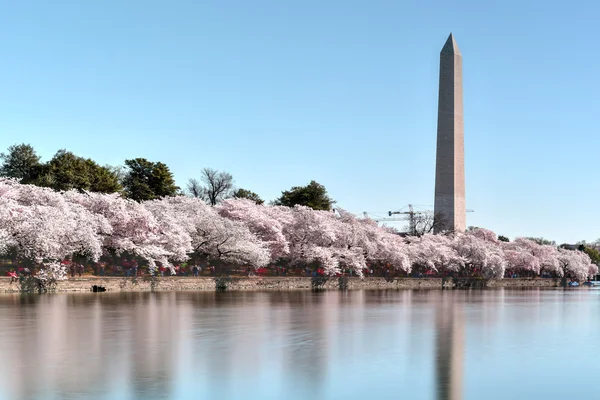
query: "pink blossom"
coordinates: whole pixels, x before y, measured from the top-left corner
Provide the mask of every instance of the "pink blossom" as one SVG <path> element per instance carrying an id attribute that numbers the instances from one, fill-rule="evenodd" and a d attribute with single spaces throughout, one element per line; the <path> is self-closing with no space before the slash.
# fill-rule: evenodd
<path id="1" fill-rule="evenodd" d="M 271 253 L 271 259 L 275 260 L 289 255 L 289 243 L 283 231 L 285 222 L 291 222 L 283 218 L 276 218 L 277 211 L 281 211 L 281 207 L 269 207 L 257 204 L 253 201 L 246 199 L 228 199 L 215 208 L 220 215 L 231 220 L 243 223 L 254 234 L 267 245 Z"/>
<path id="2" fill-rule="evenodd" d="M 562 275 L 571 276 L 579 280 L 584 280 L 598 272 L 598 269 L 596 265 L 592 264 L 590 257 L 584 252 L 576 250 L 570 250 L 559 248 L 558 251 L 558 259 L 562 271 Z"/>

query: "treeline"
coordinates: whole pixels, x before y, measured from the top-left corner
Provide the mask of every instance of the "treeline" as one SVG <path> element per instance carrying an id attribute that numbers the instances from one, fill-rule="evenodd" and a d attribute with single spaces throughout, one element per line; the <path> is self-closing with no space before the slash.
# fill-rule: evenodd
<path id="1" fill-rule="evenodd" d="M 18 179 L 21 183 L 50 188 L 59 191 L 73 190 L 107 194 L 119 193 L 125 198 L 139 202 L 181 195 L 186 195 L 204 200 L 208 204 L 214 206 L 229 198 L 248 199 L 262 205 L 265 201 L 256 193 L 248 189 L 235 187 L 233 176 L 227 172 L 206 168 L 201 170 L 198 177 L 189 179 L 185 188 L 181 188 L 176 185 L 174 177 L 168 166 L 161 162 L 155 162 L 142 158 L 126 159 L 123 166 L 102 165 L 91 159 L 78 156 L 64 149 L 59 150 L 49 161 L 44 162 L 31 145 L 22 143 L 10 146 L 5 153 L 0 153 L 0 176 Z M 316 210 L 331 210 L 335 201 L 329 197 L 324 186 L 312 180 L 307 186 L 296 186 L 282 192 L 280 197 L 270 202 L 271 204 L 288 206 L 303 205 Z"/>
<path id="2" fill-rule="evenodd" d="M 575 244 L 571 244 L 563 243 L 557 247 L 568 250 L 577 250 L 586 253 L 590 258 L 595 265 L 600 265 L 600 239 L 598 239 L 592 243 L 588 243 L 584 240 L 580 241 Z M 556 241 L 551 240 L 541 237 L 526 237 L 525 239 L 529 240 L 541 245 L 557 246 Z M 500 235 L 497 240 L 507 243 L 511 241 L 505 236 Z M 469 227 L 470 230 L 477 229 L 477 227 Z"/>
<path id="3" fill-rule="evenodd" d="M 494 232 L 481 228 L 471 230 L 465 233 L 429 234 L 418 237 L 403 237 L 369 219 L 360 219 L 342 210 L 334 212 L 316 210 L 303 206 L 292 207 L 259 205 L 247 199 L 228 199 L 213 207 L 200 199 L 187 196 L 171 196 L 156 200 L 137 202 L 115 194 L 102 194 L 72 190 L 59 192 L 52 189 L 18 183 L 15 179 L 0 178 L 0 255 L 40 269 L 37 277 L 50 280 L 64 277 L 64 259 L 101 262 L 116 258 L 139 261 L 153 271 L 158 267 L 170 268 L 184 262 L 252 268 L 278 266 L 320 269 L 324 275 L 335 276 L 351 270 L 357 275 L 379 268 L 392 277 L 412 273 L 440 276 L 499 278 L 510 276 L 548 276 L 582 280 L 597 274 L 598 268 L 583 251 L 566 249 L 550 245 L 541 245 L 531 240 L 518 238 L 511 242 L 500 241 Z"/>
<path id="4" fill-rule="evenodd" d="M 0 153 L 0 177 L 16 178 L 20 183 L 53 189 L 60 192 L 73 191 L 106 194 L 118 193 L 121 198 L 142 202 L 185 195 L 189 197 L 201 199 L 210 206 L 217 206 L 227 199 L 248 199 L 260 206 L 266 202 L 256 193 L 248 189 L 235 187 L 233 176 L 227 172 L 206 168 L 199 171 L 198 177 L 189 179 L 185 188 L 181 188 L 176 185 L 174 177 L 168 166 L 161 162 L 155 162 L 142 158 L 126 159 L 123 166 L 101 165 L 91 159 L 78 156 L 68 150 L 60 149 L 48 162 L 43 162 L 32 146 L 24 143 L 10 146 L 5 153 Z M 335 203 L 329 196 L 324 186 L 312 180 L 307 186 L 295 186 L 281 193 L 280 197 L 269 202 L 270 204 L 292 207 L 299 205 L 313 209 L 330 211 Z M 563 244 L 558 247 L 571 250 L 577 249 L 586 253 L 595 264 L 600 264 L 600 239 L 593 243 L 580 242 L 575 245 Z M 422 236 L 432 232 L 436 222 L 435 218 L 425 217 L 414 222 L 413 227 L 414 232 L 407 232 L 413 236 Z M 541 238 L 526 238 L 540 245 L 556 246 L 556 242 Z M 510 242 L 507 237 L 500 235 L 497 240 L 504 243 Z M 469 227 L 470 231 L 478 227 Z"/>

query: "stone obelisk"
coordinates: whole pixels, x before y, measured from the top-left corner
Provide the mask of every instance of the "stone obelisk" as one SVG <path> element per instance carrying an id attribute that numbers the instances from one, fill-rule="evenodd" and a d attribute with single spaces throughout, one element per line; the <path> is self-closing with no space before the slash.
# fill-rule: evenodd
<path id="1" fill-rule="evenodd" d="M 440 53 L 440 69 L 438 111 L 437 144 L 434 213 L 440 224 L 435 223 L 434 232 L 449 230 L 460 232 L 465 231 L 466 226 L 464 159 L 463 91 L 462 86 L 462 58 L 455 40 L 451 33 Z"/>

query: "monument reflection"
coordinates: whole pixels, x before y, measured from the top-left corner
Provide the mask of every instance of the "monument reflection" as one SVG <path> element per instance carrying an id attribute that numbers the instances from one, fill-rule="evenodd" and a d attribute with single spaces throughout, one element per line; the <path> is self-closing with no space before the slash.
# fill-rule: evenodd
<path id="1" fill-rule="evenodd" d="M 464 320 L 462 314 L 461 305 L 456 303 L 455 299 L 451 297 L 452 293 L 442 292 L 440 301 L 436 303 L 435 342 L 435 368 L 436 394 L 438 400 L 461 400 L 462 398 L 464 343 Z"/>

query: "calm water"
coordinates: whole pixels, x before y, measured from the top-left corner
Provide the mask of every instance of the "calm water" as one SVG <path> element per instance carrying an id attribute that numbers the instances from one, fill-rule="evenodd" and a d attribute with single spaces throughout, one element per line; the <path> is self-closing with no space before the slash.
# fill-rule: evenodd
<path id="1" fill-rule="evenodd" d="M 600 290 L 581 290 L 391 291 L 256 293 L 212 293 L 64 294 L 37 296 L 0 295 L 0 399 L 367 399 L 537 399 L 598 398 L 596 384 L 600 367 Z"/>

